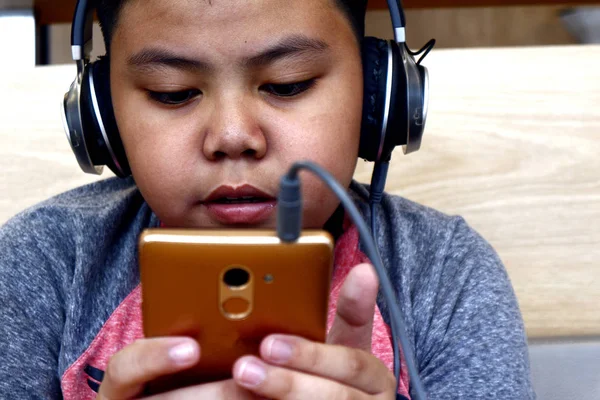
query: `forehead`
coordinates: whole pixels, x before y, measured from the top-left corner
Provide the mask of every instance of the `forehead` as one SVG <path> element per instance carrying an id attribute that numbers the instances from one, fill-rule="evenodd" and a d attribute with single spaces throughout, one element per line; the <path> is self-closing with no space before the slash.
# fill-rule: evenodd
<path id="1" fill-rule="evenodd" d="M 161 0 L 125 0 L 123 10 L 142 12 L 146 15 L 165 20 L 172 19 L 179 21 L 183 19 L 204 20 L 220 19 L 224 22 L 250 17 L 258 18 L 263 15 L 283 16 L 293 12 L 301 12 L 305 10 L 313 10 L 317 13 L 331 7 L 335 2 L 334 0 L 171 0 L 167 1 Z"/>
<path id="2" fill-rule="evenodd" d="M 133 49 L 151 43 L 155 45 L 181 43 L 189 47 L 212 44 L 218 47 L 233 41 L 237 42 L 243 39 L 244 43 L 251 45 L 253 41 L 264 42 L 265 38 L 281 36 L 287 33 L 300 33 L 334 37 L 340 34 L 340 29 L 351 32 L 351 26 L 333 0 L 141 0 L 128 0 L 123 7 L 112 41 Z"/>

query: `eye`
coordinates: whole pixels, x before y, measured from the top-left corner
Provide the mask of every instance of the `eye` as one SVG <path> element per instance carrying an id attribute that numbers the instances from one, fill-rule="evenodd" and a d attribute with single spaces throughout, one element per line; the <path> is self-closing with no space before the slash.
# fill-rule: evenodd
<path id="1" fill-rule="evenodd" d="M 306 81 L 294 83 L 284 84 L 266 84 L 260 87 L 260 89 L 270 94 L 274 95 L 278 97 L 293 97 L 298 95 L 304 92 L 312 87 L 315 83 L 315 79 L 311 79 Z"/>
<path id="2" fill-rule="evenodd" d="M 190 89 L 182 91 L 174 92 L 161 92 L 149 91 L 149 94 L 152 99 L 160 103 L 170 105 L 180 105 L 185 103 L 202 93 L 201 91 L 196 89 Z"/>

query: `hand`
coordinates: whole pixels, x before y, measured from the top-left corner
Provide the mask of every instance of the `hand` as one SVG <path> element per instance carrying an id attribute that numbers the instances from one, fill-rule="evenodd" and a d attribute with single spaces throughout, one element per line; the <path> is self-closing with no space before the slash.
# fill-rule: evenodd
<path id="1" fill-rule="evenodd" d="M 236 383 L 258 395 L 279 400 L 297 399 L 395 399 L 397 387 L 394 376 L 383 363 L 370 353 L 373 318 L 379 282 L 371 265 L 363 264 L 355 267 L 348 276 L 341 290 L 338 302 L 336 317 L 327 339 L 327 344 L 316 343 L 297 337 L 278 335 L 269 336 L 262 343 L 260 349 L 261 358 L 250 356 L 240 358 L 234 366 L 233 375 Z"/>
<path id="2" fill-rule="evenodd" d="M 394 399 L 397 385 L 392 374 L 377 358 L 370 354 L 372 326 L 378 283 L 372 267 L 368 265 L 359 265 L 352 270 L 341 289 L 335 320 L 327 339 L 327 344 L 316 343 L 297 337 L 278 335 L 269 336 L 261 343 L 260 358 L 248 356 L 238 360 L 233 369 L 234 379 L 189 387 L 147 398 L 148 400 L 189 399 L 255 399 L 261 397 L 285 400 L 290 399 L 326 399 L 335 398 L 362 399 Z M 199 361 L 200 349 L 196 341 L 188 338 L 159 338 L 140 340 L 125 348 L 111 358 L 96 400 L 115 400 L 138 398 L 147 383 L 159 377 L 187 369 Z"/>
<path id="3" fill-rule="evenodd" d="M 135 342 L 114 355 L 110 360 L 97 396 L 95 400 L 120 400 L 137 398 L 141 395 L 146 384 L 156 378 L 186 369 L 196 364 L 200 357 L 200 349 L 198 343 L 191 338 L 164 338 L 142 339 Z M 242 388 L 232 380 L 218 382 L 184 388 L 148 398 L 155 400 L 179 399 L 256 399 L 255 395 Z"/>

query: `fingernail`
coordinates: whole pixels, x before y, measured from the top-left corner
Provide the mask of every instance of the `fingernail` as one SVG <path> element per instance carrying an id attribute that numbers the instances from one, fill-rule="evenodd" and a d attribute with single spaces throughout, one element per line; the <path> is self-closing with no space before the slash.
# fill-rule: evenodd
<path id="1" fill-rule="evenodd" d="M 191 343 L 184 343 L 172 347 L 169 351 L 169 357 L 176 363 L 181 365 L 185 365 L 190 363 L 194 361 L 196 357 L 196 347 Z"/>
<path id="2" fill-rule="evenodd" d="M 268 356 L 270 360 L 278 363 L 282 363 L 287 362 L 291 358 L 293 350 L 292 345 L 282 340 L 271 338 L 268 347 Z"/>
<path id="3" fill-rule="evenodd" d="M 266 378 L 266 372 L 264 367 L 253 361 L 244 361 L 240 369 L 240 373 L 239 378 L 242 384 L 246 386 L 253 387 L 257 386 L 263 382 Z"/>

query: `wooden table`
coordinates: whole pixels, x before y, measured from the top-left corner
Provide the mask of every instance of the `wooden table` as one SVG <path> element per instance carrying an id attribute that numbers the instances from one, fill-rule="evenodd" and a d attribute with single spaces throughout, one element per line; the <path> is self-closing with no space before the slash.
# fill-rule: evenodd
<path id="1" fill-rule="evenodd" d="M 460 214 L 492 243 L 504 260 L 517 293 L 530 338 L 540 337 L 600 335 L 600 136 L 600 46 L 459 50 L 437 50 L 427 58 L 431 76 L 430 114 L 422 150 L 410 156 L 394 155 L 387 190 L 451 214 Z M 73 65 L 27 69 L 14 76 L 0 75 L 0 224 L 21 209 L 67 189 L 98 179 L 80 172 L 63 133 L 58 104 L 76 72 Z M 360 162 L 355 177 L 364 182 L 369 181 L 370 166 Z"/>

